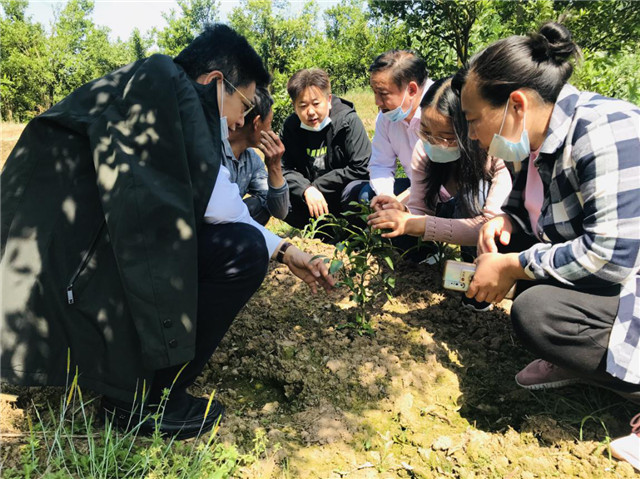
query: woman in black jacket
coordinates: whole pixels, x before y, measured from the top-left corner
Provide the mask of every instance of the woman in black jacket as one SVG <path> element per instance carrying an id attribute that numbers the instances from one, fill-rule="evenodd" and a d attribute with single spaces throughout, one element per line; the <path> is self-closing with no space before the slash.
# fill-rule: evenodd
<path id="1" fill-rule="evenodd" d="M 283 128 L 282 139 L 285 149 L 283 160 L 283 171 L 290 190 L 291 209 L 284 221 L 297 228 L 303 228 L 311 219 L 327 213 L 338 214 L 346 210 L 349 202 L 356 200 L 359 192 L 369 178 L 367 168 L 371 152 L 371 144 L 363 125 L 350 102 L 337 97 L 332 97 L 329 78 L 326 72 L 320 69 L 306 69 L 295 72 L 286 86 L 296 112 L 287 118 Z"/>

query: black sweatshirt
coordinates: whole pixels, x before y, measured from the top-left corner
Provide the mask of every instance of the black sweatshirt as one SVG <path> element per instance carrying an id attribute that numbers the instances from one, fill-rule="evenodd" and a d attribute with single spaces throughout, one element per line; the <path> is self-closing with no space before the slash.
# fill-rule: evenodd
<path id="1" fill-rule="evenodd" d="M 314 186 L 329 199 L 339 198 L 345 186 L 353 180 L 368 180 L 368 164 L 371 154 L 371 144 L 363 125 L 354 108 L 352 103 L 333 95 L 331 103 L 332 107 L 330 113 L 331 123 L 319 132 L 308 131 L 300 128 L 300 120 L 295 113 L 286 118 L 281 137 L 286 150 L 282 159 L 284 177 L 289 185 L 290 194 L 301 197 L 308 186 Z"/>

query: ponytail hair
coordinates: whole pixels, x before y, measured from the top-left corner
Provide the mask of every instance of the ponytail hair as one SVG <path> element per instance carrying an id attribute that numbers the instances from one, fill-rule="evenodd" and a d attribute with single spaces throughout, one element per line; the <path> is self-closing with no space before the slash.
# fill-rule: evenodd
<path id="1" fill-rule="evenodd" d="M 472 57 L 467 65 L 460 69 L 453 79 L 453 88 L 459 95 L 468 76 L 473 75 L 476 80 L 480 95 L 494 106 L 504 105 L 513 91 L 522 88 L 528 88 L 537 92 L 545 103 L 555 103 L 560 91 L 570 78 L 573 72 L 572 58 L 578 61 L 581 57 L 581 50 L 572 39 L 569 30 L 559 23 L 549 22 L 541 26 L 538 32 L 525 36 L 513 36 L 497 41 Z"/>

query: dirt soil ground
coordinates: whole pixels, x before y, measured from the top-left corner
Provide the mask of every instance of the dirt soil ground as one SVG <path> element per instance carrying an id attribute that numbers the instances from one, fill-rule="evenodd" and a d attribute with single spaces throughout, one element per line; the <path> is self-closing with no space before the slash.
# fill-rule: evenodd
<path id="1" fill-rule="evenodd" d="M 26 125 L 19 123 L 14 123 L 2 122 L 0 125 L 0 169 L 3 166 L 6 159 L 13 148 L 19 137 Z"/>
<path id="2" fill-rule="evenodd" d="M 220 432 L 220 439 L 249 450 L 258 428 L 266 432 L 269 442 L 267 458 L 245 472 L 245 477 L 348 478 L 442 477 L 513 478 L 558 477 L 606 478 L 635 477 L 631 466 L 608 458 L 607 438 L 628 433 L 627 421 L 636 411 L 633 405 L 604 390 L 576 386 L 554 391 L 533 393 L 517 388 L 512 376 L 533 357 L 523 350 L 511 333 L 507 302 L 491 312 L 473 313 L 461 307 L 458 295 L 441 290 L 439 267 L 402 262 L 398 268 L 395 298 L 378 302 L 373 319 L 375 337 L 361 336 L 337 327 L 348 319 L 352 305 L 345 290 L 314 296 L 282 266 L 273 266 L 262 288 L 240 314 L 192 392 L 206 396 L 214 389 L 228 411 Z M 42 408 L 46 390 L 12 390 L 19 398 L 5 397 L 2 408 L 3 460 L 20 444 L 14 437 L 26 429 L 23 410 L 33 401 Z M 330 248 L 314 240 L 305 240 L 306 249 L 330 253 Z"/>
<path id="3" fill-rule="evenodd" d="M 346 290 L 312 296 L 306 286 L 290 274 L 285 267 L 273 264 L 261 289 L 239 315 L 192 392 L 206 396 L 215 389 L 219 400 L 227 406 L 227 416 L 220 430 L 220 439 L 249 451 L 258 428 L 265 431 L 269 440 L 267 457 L 243 473 L 244 477 L 339 478 L 442 478 L 522 478 L 551 477 L 612 478 L 635 477 L 632 467 L 608 457 L 608 439 L 629 433 L 628 421 L 638 409 L 611 393 L 586 386 L 534 393 L 517 388 L 512 377 L 533 358 L 514 338 L 508 317 L 509 301 L 489 313 L 474 313 L 461 307 L 459 295 L 442 290 L 438 266 L 400 262 L 397 269 L 397 283 L 393 300 L 379 300 L 371 321 L 377 333 L 371 338 L 340 327 L 354 311 Z M 0 400 L 0 463 L 15 464 L 26 435 L 28 414 L 33 415 L 33 406 L 45 411 L 48 399 L 56 403 L 60 390 L 5 387 Z M 331 255 L 331 247 L 314 240 L 295 240 L 307 250 Z M 6 156 L 4 127 L 2 161 Z"/>

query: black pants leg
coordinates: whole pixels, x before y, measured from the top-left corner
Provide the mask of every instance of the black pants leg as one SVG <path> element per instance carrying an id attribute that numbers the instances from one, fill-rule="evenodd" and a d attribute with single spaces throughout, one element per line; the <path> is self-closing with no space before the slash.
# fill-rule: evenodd
<path id="1" fill-rule="evenodd" d="M 610 334 L 618 309 L 621 286 L 617 285 L 595 289 L 581 290 L 563 285 L 554 280 L 547 281 L 518 281 L 516 295 L 511 310 L 511 320 L 515 332 L 526 348 L 541 358 L 571 371 L 581 376 L 586 380 L 595 384 L 618 392 L 628 399 L 640 403 L 640 385 L 625 382 L 606 373 L 607 348 Z M 533 238 L 521 234 L 513 236 L 510 244 L 505 247 L 499 246 L 500 252 L 518 252 L 526 249 L 536 242 Z"/>
<path id="2" fill-rule="evenodd" d="M 542 283 L 534 283 L 515 298 L 511 311 L 511 317 L 514 330 L 516 334 L 529 350 L 543 359 L 574 372 L 591 382 L 621 393 L 632 400 L 640 402 L 640 385 L 628 383 L 614 377 L 606 372 L 607 349 L 609 338 L 618 308 L 620 291 L 619 285 L 585 291 L 556 284 Z"/>
<path id="3" fill-rule="evenodd" d="M 298 229 L 303 229 L 308 224 L 311 217 L 309 213 L 309 209 L 302 196 L 294 195 L 290 193 L 290 209 L 288 214 L 284 220 L 286 223 Z"/>
<path id="4" fill-rule="evenodd" d="M 248 301 L 261 284 L 266 274 L 269 257 L 264 238 L 260 232 L 252 226 L 242 223 L 204 225 L 199 237 L 198 264 L 199 284 L 195 356 L 187 365 L 174 384 L 170 396 L 171 402 L 177 402 L 185 393 L 186 388 L 192 384 L 201 372 L 227 331 L 238 312 Z M 153 403 L 159 399 L 163 389 L 170 387 L 182 365 L 157 370 L 148 400 Z"/>
<path id="5" fill-rule="evenodd" d="M 250 196 L 246 198 L 245 197 L 244 202 L 248 208 L 251 216 L 255 221 L 262 225 L 266 225 L 269 220 L 271 216 L 269 212 L 263 206 L 261 201 L 258 197 Z"/>

